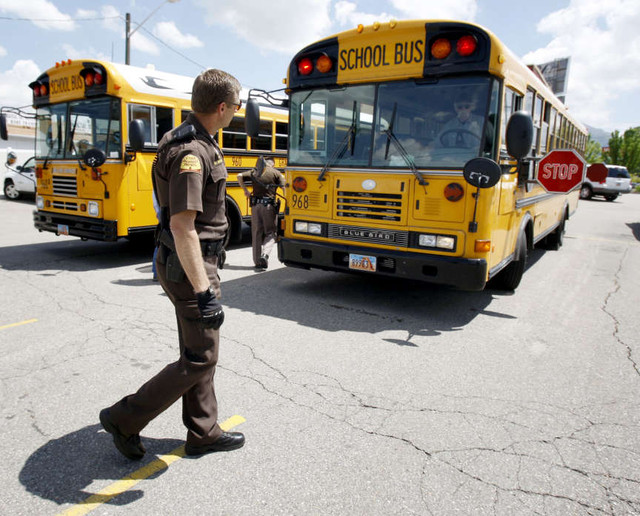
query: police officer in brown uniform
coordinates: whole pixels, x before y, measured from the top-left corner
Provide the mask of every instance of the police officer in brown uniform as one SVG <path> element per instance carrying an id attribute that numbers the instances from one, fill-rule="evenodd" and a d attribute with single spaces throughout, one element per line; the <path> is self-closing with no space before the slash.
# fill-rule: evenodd
<path id="1" fill-rule="evenodd" d="M 129 459 L 140 459 L 146 452 L 138 434 L 154 418 L 182 397 L 183 422 L 187 428 L 186 455 L 194 455 L 240 448 L 244 443 L 244 435 L 238 432 L 223 432 L 217 422 L 217 404 L 213 380 L 219 352 L 219 329 L 224 319 L 220 298 L 220 281 L 217 273 L 218 257 L 227 225 L 225 214 L 225 194 L 227 173 L 222 154 L 213 136 L 220 128 L 227 127 L 241 104 L 239 97 L 241 86 L 233 76 L 219 70 L 209 69 L 197 77 L 192 90 L 192 112 L 185 122 L 162 138 L 154 168 L 154 181 L 162 214 L 157 267 L 160 283 L 174 306 L 177 318 L 180 355 L 177 361 L 168 365 L 135 392 L 100 412 L 100 420 L 106 431 L 112 434 L 117 449 Z"/>
<path id="2" fill-rule="evenodd" d="M 273 167 L 274 163 L 273 159 L 260 157 L 256 167 L 252 171 L 238 174 L 238 182 L 245 192 L 245 196 L 250 199 L 251 209 L 251 221 L 253 256 L 253 260 L 256 267 L 264 269 L 268 268 L 268 261 L 269 255 L 275 243 L 277 234 L 277 223 L 279 204 L 276 198 L 277 187 L 284 187 L 285 181 L 283 174 Z M 253 194 L 249 192 L 244 183 L 244 179 L 251 179 L 253 187 Z"/>

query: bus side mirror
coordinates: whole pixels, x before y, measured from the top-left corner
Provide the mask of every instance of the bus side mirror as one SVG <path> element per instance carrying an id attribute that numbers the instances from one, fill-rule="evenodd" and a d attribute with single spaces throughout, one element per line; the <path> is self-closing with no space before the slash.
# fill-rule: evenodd
<path id="1" fill-rule="evenodd" d="M 144 122 L 139 119 L 135 119 L 130 122 L 129 127 L 129 139 L 130 145 L 133 151 L 137 152 L 141 151 L 144 147 Z"/>
<path id="2" fill-rule="evenodd" d="M 508 153 L 517 160 L 520 160 L 529 154 L 532 146 L 534 131 L 532 118 L 530 114 L 524 111 L 520 111 L 512 114 L 508 120 L 506 132 L 506 144 Z"/>
<path id="3" fill-rule="evenodd" d="M 91 148 L 84 154 L 83 159 L 85 164 L 92 168 L 97 168 L 103 165 L 106 160 L 106 156 L 105 152 L 98 148 Z"/>
<path id="4" fill-rule="evenodd" d="M 3 140 L 8 140 L 8 135 L 7 131 L 6 118 L 4 114 L 0 114 L 0 138 Z"/>
<path id="5" fill-rule="evenodd" d="M 247 102 L 245 109 L 245 131 L 247 135 L 253 138 L 257 137 L 259 133 L 260 117 L 260 112 L 258 102 L 254 98 L 250 98 Z"/>
<path id="6" fill-rule="evenodd" d="M 466 163 L 463 169 L 463 175 L 466 181 L 472 186 L 483 189 L 490 188 L 494 186 L 500 180 L 502 173 L 500 166 L 494 161 L 488 158 L 482 157 L 471 159 Z"/>

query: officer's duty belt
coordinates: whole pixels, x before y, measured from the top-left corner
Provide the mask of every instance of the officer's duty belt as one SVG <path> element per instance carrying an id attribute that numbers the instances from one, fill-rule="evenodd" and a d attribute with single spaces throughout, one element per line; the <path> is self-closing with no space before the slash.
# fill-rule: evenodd
<path id="1" fill-rule="evenodd" d="M 265 205 L 275 204 L 275 199 L 272 197 L 251 197 L 251 203 L 250 201 L 251 206 L 254 206 L 258 204 Z"/>
<path id="2" fill-rule="evenodd" d="M 219 256 L 224 248 L 224 239 L 214 240 L 200 240 L 200 245 L 203 256 L 208 256 L 217 255 Z M 160 231 L 159 242 L 161 244 L 172 252 L 176 252 L 175 245 L 172 235 L 168 230 L 164 229 Z"/>
<path id="3" fill-rule="evenodd" d="M 224 238 L 219 240 L 201 240 L 200 243 L 203 257 L 204 256 L 220 255 L 221 252 L 224 248 Z"/>

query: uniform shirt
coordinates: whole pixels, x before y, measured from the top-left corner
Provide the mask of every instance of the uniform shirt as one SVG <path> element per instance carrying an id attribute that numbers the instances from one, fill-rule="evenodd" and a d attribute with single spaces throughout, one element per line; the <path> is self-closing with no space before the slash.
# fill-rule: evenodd
<path id="1" fill-rule="evenodd" d="M 251 179 L 253 187 L 253 195 L 256 197 L 275 197 L 276 188 L 273 186 L 284 186 L 285 182 L 283 174 L 273 167 L 266 164 L 261 175 L 257 177 L 257 172 L 254 168 L 251 172 L 245 172 L 241 174 L 244 179 Z M 266 187 L 271 186 L 271 188 Z"/>
<path id="2" fill-rule="evenodd" d="M 158 147 L 158 158 L 155 170 L 155 177 L 160 207 L 168 208 L 169 216 L 188 210 L 196 210 L 195 228 L 201 240 L 218 240 L 224 237 L 228 225 L 226 217 L 226 183 L 227 173 L 222 152 L 213 138 L 199 122 L 192 113 L 179 127 L 164 135 Z M 171 142 L 172 135 L 190 124 L 195 128 L 197 136 Z"/>

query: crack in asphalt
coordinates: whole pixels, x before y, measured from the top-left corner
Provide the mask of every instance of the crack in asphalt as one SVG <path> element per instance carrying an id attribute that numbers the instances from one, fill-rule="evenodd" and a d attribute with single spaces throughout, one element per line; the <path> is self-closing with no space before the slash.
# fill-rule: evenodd
<path id="1" fill-rule="evenodd" d="M 349 390 L 337 378 L 309 371 L 284 371 L 265 360 L 249 345 L 227 338 L 248 351 L 252 359 L 247 371 L 235 371 L 225 367 L 221 368 L 259 386 L 262 390 L 297 406 L 371 436 L 392 440 L 408 447 L 424 456 L 421 478 L 420 495 L 424 511 L 429 514 L 438 513 L 432 506 L 434 497 L 464 500 L 478 486 L 493 491 L 494 511 L 498 510 L 496 503 L 514 501 L 531 514 L 558 514 L 558 503 L 572 513 L 581 512 L 589 514 L 640 514 L 640 474 L 636 477 L 628 465 L 618 463 L 620 454 L 635 456 L 635 462 L 640 463 L 640 450 L 597 440 L 597 430 L 612 424 L 587 415 L 589 409 L 611 410 L 620 409 L 620 403 L 629 403 L 628 410 L 638 410 L 640 405 L 629 402 L 613 402 L 594 406 L 586 405 L 578 409 L 537 402 L 473 396 L 436 396 L 434 406 L 426 407 Z M 424 427 L 428 428 L 430 419 L 445 416 L 474 431 L 478 443 L 465 446 L 428 446 L 420 442 L 421 436 L 412 436 L 388 430 L 394 418 L 411 415 L 424 418 Z M 433 472 L 444 467 L 458 477 L 458 483 L 444 494 L 440 484 L 431 485 Z M 494 444 L 498 427 L 511 439 L 501 447 Z M 582 465 L 585 447 L 598 459 Z M 622 428 L 640 433 L 640 425 L 616 425 Z M 473 409 L 478 403 L 489 404 L 486 410 Z M 513 466 L 513 476 L 503 474 Z M 533 434 L 530 438 L 522 437 L 525 432 Z M 456 407 L 456 403 L 470 406 L 466 408 Z"/>
<path id="2" fill-rule="evenodd" d="M 614 324 L 613 337 L 620 345 L 626 349 L 627 360 L 631 363 L 633 368 L 638 376 L 640 376 L 640 369 L 637 362 L 633 358 L 633 348 L 620 337 L 620 323 L 614 313 L 613 313 L 608 310 L 608 306 L 611 298 L 615 296 L 621 288 L 620 277 L 624 262 L 628 254 L 628 247 L 626 247 L 621 257 L 614 278 L 614 284 L 613 289 L 606 295 L 601 310 L 611 318 Z"/>

